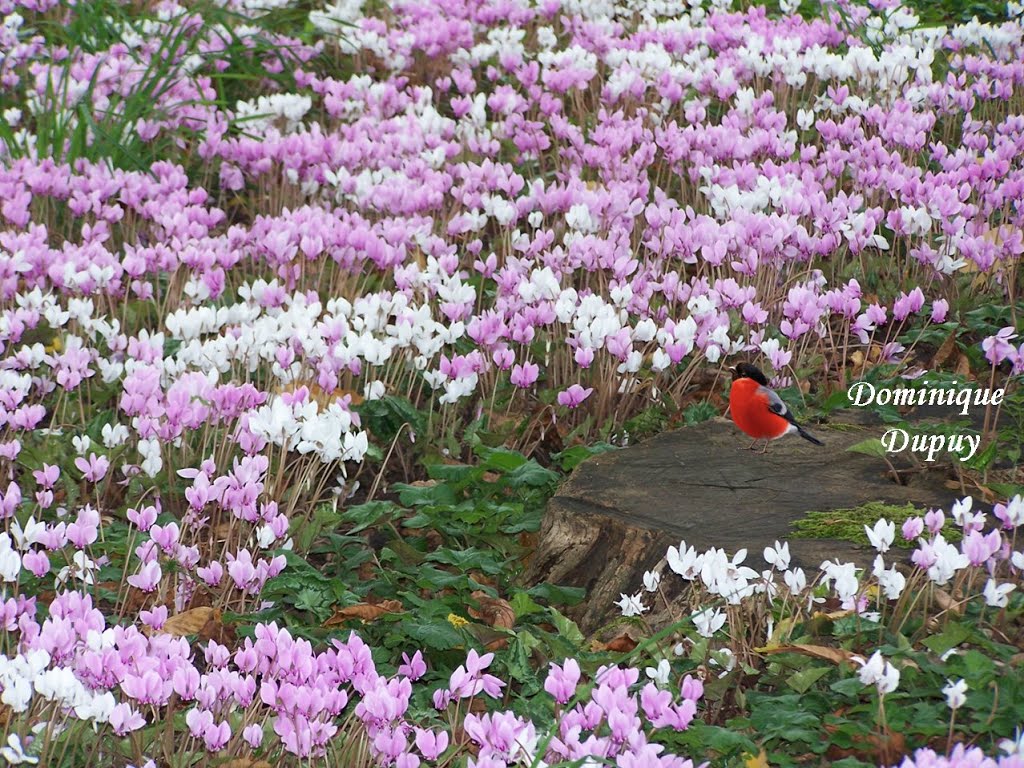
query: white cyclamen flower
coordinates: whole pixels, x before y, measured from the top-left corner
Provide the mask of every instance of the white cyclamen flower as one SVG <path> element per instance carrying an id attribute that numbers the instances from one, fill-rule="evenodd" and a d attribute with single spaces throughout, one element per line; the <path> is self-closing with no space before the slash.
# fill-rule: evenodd
<path id="1" fill-rule="evenodd" d="M 880 695 L 884 695 L 893 691 L 898 687 L 900 676 L 899 670 L 881 656 L 880 652 L 876 652 L 866 661 L 859 658 L 853 659 L 863 666 L 857 675 L 864 685 L 875 685 Z"/>
<path id="2" fill-rule="evenodd" d="M 947 685 L 942 689 L 947 701 L 948 706 L 953 710 L 959 709 L 965 703 L 966 699 L 967 684 L 965 680 L 961 679 L 956 682 L 947 681 Z"/>
<path id="3" fill-rule="evenodd" d="M 643 614 L 647 609 L 642 600 L 642 593 L 636 593 L 635 595 L 629 596 L 624 593 L 620 595 L 621 599 L 614 604 L 620 607 L 623 617 L 631 617 Z"/>
<path id="4" fill-rule="evenodd" d="M 667 659 L 662 659 L 659 663 L 657 667 L 645 667 L 645 675 L 659 686 L 663 686 L 667 685 L 670 673 L 670 665 Z"/>
<path id="5" fill-rule="evenodd" d="M 895 537 L 895 523 L 889 521 L 883 518 L 877 521 L 873 527 L 864 526 L 865 531 L 871 544 L 878 552 L 883 553 L 887 552 L 891 545 Z"/>
<path id="6" fill-rule="evenodd" d="M 986 584 L 983 594 L 987 605 L 991 607 L 1005 608 L 1008 604 L 1008 595 L 1016 588 L 1016 584 L 1008 583 L 999 584 L 993 579 L 989 579 Z"/>
<path id="7" fill-rule="evenodd" d="M 693 614 L 692 618 L 699 634 L 704 637 L 710 638 L 725 624 L 726 616 L 721 610 L 708 608 Z"/>

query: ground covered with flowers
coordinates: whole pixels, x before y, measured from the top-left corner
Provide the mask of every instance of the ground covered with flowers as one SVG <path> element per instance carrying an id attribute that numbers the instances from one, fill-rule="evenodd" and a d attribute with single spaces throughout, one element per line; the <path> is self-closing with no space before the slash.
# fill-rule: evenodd
<path id="1" fill-rule="evenodd" d="M 0 721 L 7 764 L 53 766 L 434 766 L 780 764 L 1024 766 L 1024 622 L 1021 459 L 1024 345 L 1017 346 L 1024 229 L 1024 29 L 1020 5 L 981 8 L 984 18 L 921 17 L 896 1 L 758 4 L 659 0 L 341 0 L 330 6 L 263 0 L 139 3 L 0 0 Z M 768 569 L 748 568 L 746 554 L 674 546 L 600 637 L 585 637 L 567 616 L 584 591 L 521 580 L 546 499 L 562 476 L 590 454 L 723 412 L 727 365 L 755 358 L 790 402 L 813 419 L 841 408 L 851 381 L 919 382 L 1006 387 L 1004 404 L 985 413 L 983 450 L 956 473 L 960 503 L 867 526 L 875 567 L 827 561 L 816 574 L 792 566 L 784 542 L 763 552 Z M 647 622 L 668 578 L 687 581 L 686 604 L 665 627 Z"/>

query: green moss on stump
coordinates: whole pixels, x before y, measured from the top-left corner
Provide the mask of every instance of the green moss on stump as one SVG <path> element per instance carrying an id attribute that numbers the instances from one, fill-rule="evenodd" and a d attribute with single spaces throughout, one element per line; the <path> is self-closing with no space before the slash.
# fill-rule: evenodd
<path id="1" fill-rule="evenodd" d="M 916 545 L 916 541 L 908 542 L 902 539 L 899 528 L 908 517 L 923 516 L 924 512 L 911 504 L 899 505 L 886 504 L 882 502 L 870 502 L 854 508 L 808 512 L 804 517 L 792 523 L 793 538 L 814 539 L 835 539 L 852 542 L 866 546 L 871 546 L 863 526 L 873 526 L 881 517 L 896 523 L 897 532 L 892 547 L 897 548 L 909 549 Z M 942 531 L 947 541 L 956 542 L 962 538 L 960 530 L 947 524 Z"/>

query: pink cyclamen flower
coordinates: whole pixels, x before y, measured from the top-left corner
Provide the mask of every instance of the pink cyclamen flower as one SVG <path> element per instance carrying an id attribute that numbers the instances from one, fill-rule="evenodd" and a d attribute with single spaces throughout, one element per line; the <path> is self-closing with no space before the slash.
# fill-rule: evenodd
<path id="1" fill-rule="evenodd" d="M 60 474 L 60 470 L 58 466 L 50 465 L 44 463 L 41 470 L 36 470 L 32 473 L 34 478 L 40 485 L 43 489 L 52 489 Z"/>
<path id="2" fill-rule="evenodd" d="M 1003 528 L 1010 529 L 1017 527 L 1024 523 L 1024 498 L 1020 495 L 1015 495 L 1007 504 L 997 503 L 993 510 L 994 514 L 1002 523 Z"/>
<path id="3" fill-rule="evenodd" d="M 142 622 L 154 630 L 161 630 L 168 617 L 168 609 L 166 605 L 159 605 L 150 610 L 144 610 L 140 611 L 139 617 Z"/>
<path id="4" fill-rule="evenodd" d="M 90 453 L 89 458 L 79 457 L 75 459 L 75 465 L 78 470 L 82 472 L 85 480 L 94 483 L 99 482 L 105 476 L 110 465 L 109 460 L 103 456 L 98 456 L 94 453 Z"/>
<path id="5" fill-rule="evenodd" d="M 231 738 L 231 730 L 230 725 L 224 720 L 218 725 L 211 724 L 207 726 L 203 734 L 204 743 L 208 751 L 215 752 L 221 750 Z"/>
<path id="6" fill-rule="evenodd" d="M 117 736 L 122 736 L 131 731 L 137 730 L 147 723 L 140 713 L 135 710 L 127 703 L 122 703 L 115 706 L 111 712 L 108 721 Z"/>
<path id="7" fill-rule="evenodd" d="M 415 738 L 415 742 L 417 747 L 425 759 L 433 761 L 437 759 L 448 747 L 449 739 L 448 733 L 444 731 L 437 732 L 416 727 L 414 728 Z"/>
<path id="8" fill-rule="evenodd" d="M 259 747 L 263 738 L 263 730 L 261 726 L 257 724 L 253 724 L 244 728 L 242 734 L 243 739 L 254 749 Z"/>
<path id="9" fill-rule="evenodd" d="M 22 558 L 22 564 L 28 570 L 37 578 L 41 578 L 49 572 L 51 566 L 47 554 L 43 551 L 32 551 L 25 554 Z"/>
<path id="10" fill-rule="evenodd" d="M 452 695 L 450 690 L 446 688 L 442 688 L 435 691 L 433 695 L 433 703 L 435 708 L 439 710 L 445 709 L 451 701 Z"/>
<path id="11" fill-rule="evenodd" d="M 213 726 L 213 713 L 207 710 L 198 708 L 190 710 L 186 715 L 186 723 L 192 736 L 196 738 L 201 738 L 205 732 L 207 728 Z"/>
<path id="12" fill-rule="evenodd" d="M 527 362 L 513 366 L 510 378 L 511 382 L 516 386 L 522 388 L 526 388 L 531 386 L 536 382 L 539 375 L 539 365 Z"/>
<path id="13" fill-rule="evenodd" d="M 419 679 L 426 671 L 426 666 L 420 651 L 416 651 L 411 660 L 406 653 L 402 653 L 403 664 L 398 667 L 398 675 L 403 675 L 413 680 Z"/>
<path id="14" fill-rule="evenodd" d="M 559 404 L 569 408 L 576 408 L 594 392 L 593 388 L 583 388 L 578 384 L 574 384 L 567 389 L 559 393 L 557 397 Z"/>
<path id="15" fill-rule="evenodd" d="M 506 347 L 495 350 L 492 355 L 495 364 L 502 370 L 506 370 L 512 366 L 515 358 L 514 352 L 510 349 Z"/>
<path id="16" fill-rule="evenodd" d="M 550 666 L 548 675 L 544 685 L 544 690 L 555 698 L 558 703 L 564 705 L 575 693 L 581 674 L 578 662 L 571 658 L 566 660 L 562 668 L 552 662 Z"/>
<path id="17" fill-rule="evenodd" d="M 907 518 L 902 527 L 902 535 L 905 541 L 911 541 L 922 535 L 924 528 L 924 520 L 920 517 Z"/>
<path id="18" fill-rule="evenodd" d="M 993 366 L 997 365 L 1014 353 L 1014 346 L 1008 342 L 1017 336 L 1014 326 L 1009 326 L 1001 329 L 998 333 L 983 340 L 982 345 L 986 358 Z"/>
<path id="19" fill-rule="evenodd" d="M 151 561 L 143 565 L 139 572 L 127 579 L 128 583 L 144 592 L 151 592 L 155 590 L 162 576 L 162 572 L 161 567 L 156 559 Z"/>
<path id="20" fill-rule="evenodd" d="M 5 519 L 13 516 L 16 510 L 21 503 L 22 497 L 20 487 L 12 481 L 8 486 L 6 492 L 0 492 L 0 519 Z"/>

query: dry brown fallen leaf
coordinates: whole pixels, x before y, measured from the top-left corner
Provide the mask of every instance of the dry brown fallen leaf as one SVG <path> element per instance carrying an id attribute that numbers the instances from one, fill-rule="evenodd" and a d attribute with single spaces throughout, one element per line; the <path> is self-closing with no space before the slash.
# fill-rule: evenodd
<path id="1" fill-rule="evenodd" d="M 938 587 L 934 587 L 932 593 L 933 599 L 935 603 L 940 609 L 957 615 L 961 615 L 963 611 L 964 600 L 959 600 L 947 591 Z"/>
<path id="2" fill-rule="evenodd" d="M 623 633 L 609 641 L 607 643 L 596 640 L 591 643 L 591 650 L 595 652 L 609 651 L 619 653 L 633 651 L 639 643 L 631 637 L 627 633 Z"/>
<path id="3" fill-rule="evenodd" d="M 323 626 L 328 627 L 338 625 L 352 619 L 358 619 L 364 621 L 372 621 L 386 614 L 402 613 L 403 609 L 402 603 L 397 600 L 385 600 L 378 604 L 360 603 L 336 610 L 334 614 L 324 622 Z"/>
<path id="4" fill-rule="evenodd" d="M 236 758 L 222 764 L 222 768 L 272 768 L 271 764 L 263 760 L 256 760 L 252 758 Z"/>
<path id="5" fill-rule="evenodd" d="M 961 352 L 958 355 L 956 364 L 953 373 L 965 378 L 970 378 L 970 363 L 967 356 Z"/>
<path id="6" fill-rule="evenodd" d="M 316 382 L 311 380 L 305 381 L 299 380 L 277 388 L 275 392 L 279 394 L 292 393 L 304 386 L 307 387 L 309 400 L 317 403 L 321 409 L 326 409 L 334 402 L 347 396 L 351 397 L 350 405 L 361 405 L 364 401 L 363 396 L 354 390 L 343 388 L 339 388 L 329 392 L 321 388 Z"/>
<path id="7" fill-rule="evenodd" d="M 826 754 L 829 759 L 835 761 L 849 757 L 866 758 L 877 764 L 894 764 L 899 762 L 899 758 L 908 753 L 904 737 L 899 733 L 891 732 L 885 735 L 876 734 L 856 735 L 851 739 L 853 745 L 849 748 L 842 748 L 834 744 L 830 746 Z M 828 734 L 836 733 L 837 727 L 825 725 L 824 729 Z"/>
<path id="8" fill-rule="evenodd" d="M 939 370 L 951 359 L 956 350 L 956 343 L 957 335 L 955 329 L 947 337 L 935 352 L 928 367 L 934 370 Z"/>
<path id="9" fill-rule="evenodd" d="M 220 611 L 207 606 L 190 609 L 168 618 L 161 630 L 168 634 L 179 636 L 198 634 L 211 621 L 218 623 L 222 620 Z"/>
<path id="10" fill-rule="evenodd" d="M 850 661 L 858 655 L 844 649 L 831 647 L 805 644 L 791 644 L 772 647 L 755 648 L 756 652 L 766 654 L 789 653 L 795 653 L 832 662 L 838 664 Z"/>
<path id="11" fill-rule="evenodd" d="M 491 597 L 481 590 L 477 590 L 472 593 L 471 597 L 479 603 L 479 608 L 468 607 L 468 612 L 471 617 L 491 626 L 510 630 L 515 624 L 515 613 L 509 602 L 503 599 Z"/>

